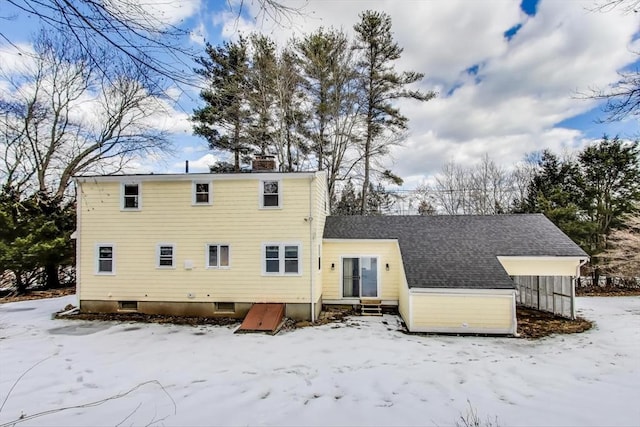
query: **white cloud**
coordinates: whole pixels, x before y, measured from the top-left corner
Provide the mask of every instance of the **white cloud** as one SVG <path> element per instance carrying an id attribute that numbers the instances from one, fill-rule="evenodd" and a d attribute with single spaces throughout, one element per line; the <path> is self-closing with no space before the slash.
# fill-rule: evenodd
<path id="1" fill-rule="evenodd" d="M 248 9 L 241 19 L 227 7 L 215 17 L 214 24 L 223 29 L 223 37 L 236 37 L 239 31 L 257 30 L 270 35 L 282 45 L 294 35 L 308 33 L 321 26 L 341 28 L 353 36 L 353 25 L 359 21 L 358 14 L 367 9 L 383 11 L 392 17 L 394 38 L 405 50 L 395 69 L 417 71 L 426 74 L 420 88 L 440 91 L 440 97 L 426 103 L 404 101 L 399 103 L 401 110 L 410 120 L 409 137 L 404 147 L 394 148 L 389 165 L 406 180 L 406 186 L 426 180 L 451 159 L 470 166 L 487 152 L 497 163 L 507 166 L 521 160 L 524 154 L 546 148 L 559 152 L 584 146 L 590 140 L 579 130 L 558 127 L 558 123 L 586 112 L 598 105 L 595 101 L 582 99 L 577 95 L 594 87 L 603 87 L 617 80 L 617 71 L 636 60 L 640 41 L 631 42 L 638 29 L 638 16 L 631 14 L 590 12 L 594 1 L 539 1 L 536 16 L 527 16 L 520 8 L 520 0 L 502 1 L 414 1 L 374 0 L 368 1 L 345 0 L 339 1 L 287 1 L 287 6 L 295 7 L 306 6 L 301 16 L 295 16 L 291 25 L 272 25 L 264 21 L 256 23 L 243 17 L 256 15 L 256 9 Z M 508 41 L 504 32 L 520 24 L 520 30 Z M 465 71 L 473 65 L 478 65 L 478 75 L 471 75 Z M 257 7 L 253 2 L 243 2 L 244 6 Z M 231 9 L 238 6 L 235 0 Z"/>
<path id="2" fill-rule="evenodd" d="M 151 25 L 160 28 L 172 25 L 178 25 L 182 22 L 196 13 L 200 8 L 200 0 L 182 0 L 178 1 L 156 0 L 147 0 L 143 3 L 132 2 L 129 0 L 109 0 L 105 2 L 105 6 L 116 13 L 124 15 L 129 19 L 138 20 L 145 23 L 145 25 Z"/>
<path id="3" fill-rule="evenodd" d="M 196 28 L 191 31 L 189 35 L 191 42 L 199 45 L 204 46 L 207 38 L 207 31 L 203 22 L 200 22 Z"/>

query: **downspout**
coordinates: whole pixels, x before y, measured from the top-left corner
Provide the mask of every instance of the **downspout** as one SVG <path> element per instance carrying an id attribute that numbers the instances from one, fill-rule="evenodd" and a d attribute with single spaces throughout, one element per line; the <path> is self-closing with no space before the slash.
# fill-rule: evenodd
<path id="1" fill-rule="evenodd" d="M 582 260 L 581 259 L 579 264 L 576 269 L 576 277 L 573 282 L 571 299 L 572 303 L 572 319 L 576 319 L 575 297 L 575 285 L 576 281 L 580 276 L 581 267 L 587 263 L 588 262 L 588 258 L 586 258 Z"/>
<path id="2" fill-rule="evenodd" d="M 313 230 L 313 216 L 312 211 L 313 207 L 312 200 L 312 194 L 313 182 L 315 179 L 315 173 L 310 177 L 309 184 L 309 214 L 308 218 L 309 228 L 309 247 L 310 259 L 309 263 L 310 283 L 310 298 L 311 318 L 311 322 L 315 322 L 315 311 L 314 292 L 315 288 L 314 253 Z"/>

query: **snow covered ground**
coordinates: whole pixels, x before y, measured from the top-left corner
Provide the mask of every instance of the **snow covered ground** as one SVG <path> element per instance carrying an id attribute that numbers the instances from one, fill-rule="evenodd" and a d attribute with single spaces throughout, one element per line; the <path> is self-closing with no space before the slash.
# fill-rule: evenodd
<path id="1" fill-rule="evenodd" d="M 497 417 L 500 426 L 527 425 L 639 426 L 640 418 L 640 297 L 578 298 L 579 314 L 598 323 L 595 329 L 585 333 L 530 341 L 521 339 L 484 337 L 416 336 L 400 333 L 396 316 L 352 318 L 345 324 L 332 324 L 273 335 L 233 335 L 233 327 L 163 325 L 50 319 L 53 312 L 74 301 L 74 296 L 0 305 L 0 407 L 0 425 L 25 415 L 24 425 L 412 425 L 450 426 L 472 406 L 483 420 Z M 128 395 L 89 407 L 76 407 L 131 391 Z M 29 419 L 34 414 L 51 410 L 50 415 Z"/>

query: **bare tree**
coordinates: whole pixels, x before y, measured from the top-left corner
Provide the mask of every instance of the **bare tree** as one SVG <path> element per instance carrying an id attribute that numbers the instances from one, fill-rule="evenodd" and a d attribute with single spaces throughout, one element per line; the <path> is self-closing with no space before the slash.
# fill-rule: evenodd
<path id="1" fill-rule="evenodd" d="M 169 2 L 154 4 L 132 0 L 6 0 L 0 19 L 11 19 L 21 14 L 38 18 L 42 29 L 62 34 L 77 45 L 88 61 L 100 70 L 107 71 L 100 55 L 95 55 L 97 47 L 111 50 L 114 55 L 124 58 L 136 68 L 136 72 L 161 76 L 177 85 L 199 86 L 199 82 L 191 72 L 192 62 L 198 55 L 186 42 L 192 30 L 174 22 L 178 9 L 186 6 L 177 1 L 173 7 Z M 304 7 L 290 6 L 279 0 L 242 0 L 226 3 L 229 10 L 240 15 L 249 13 L 255 21 L 270 20 L 279 25 L 285 24 L 294 17 L 302 14 Z M 17 47 L 16 42 L 0 27 L 0 38 Z M 161 85 L 160 80 L 154 80 L 156 84 Z"/>
<path id="2" fill-rule="evenodd" d="M 608 237 L 608 244 L 610 248 L 598 256 L 605 261 L 605 270 L 611 274 L 627 278 L 633 278 L 640 277 L 640 215 L 636 214 L 627 217 L 623 227 L 613 230 Z"/>
<path id="3" fill-rule="evenodd" d="M 33 62 L 23 74 L 4 77 L 10 84 L 10 89 L 0 94 L 0 137 L 0 151 L 3 161 L 0 174 L 5 184 L 25 190 L 28 184 L 34 190 L 55 198 L 65 194 L 73 175 L 90 171 L 108 173 L 118 172 L 133 156 L 168 149 L 165 132 L 153 124 L 153 117 L 164 112 L 162 101 L 145 86 L 145 78 L 137 67 L 119 61 L 103 51 L 92 51 L 92 58 L 102 57 L 101 63 L 109 67 L 108 74 L 97 68 L 84 50 L 76 47 L 74 42 L 63 37 L 51 38 L 43 33 L 34 44 L 36 55 Z"/>

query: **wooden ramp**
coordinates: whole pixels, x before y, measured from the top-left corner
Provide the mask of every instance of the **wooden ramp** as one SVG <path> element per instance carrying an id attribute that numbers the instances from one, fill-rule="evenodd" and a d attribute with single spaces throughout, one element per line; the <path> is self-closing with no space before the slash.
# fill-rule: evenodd
<path id="1" fill-rule="evenodd" d="M 253 332 L 265 332 L 275 334 L 281 325 L 285 310 L 285 304 L 277 303 L 258 303 L 253 305 L 247 314 L 240 327 L 236 332 L 240 333 Z"/>

